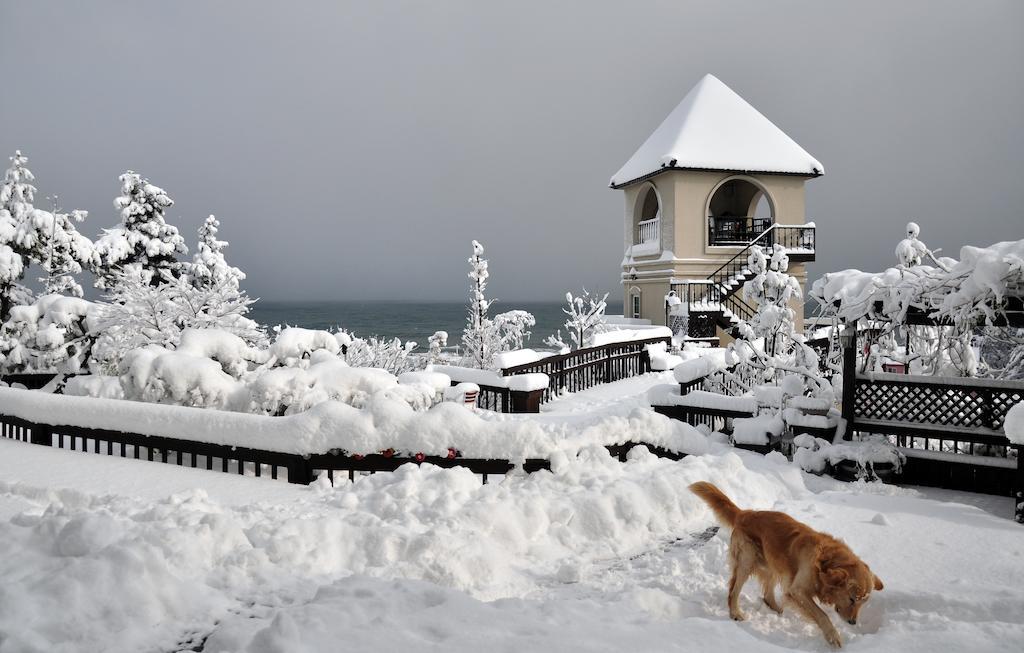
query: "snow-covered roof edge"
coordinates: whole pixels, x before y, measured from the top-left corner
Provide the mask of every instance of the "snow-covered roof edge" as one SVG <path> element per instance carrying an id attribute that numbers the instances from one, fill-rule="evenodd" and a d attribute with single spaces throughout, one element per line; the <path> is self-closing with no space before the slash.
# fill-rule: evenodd
<path id="1" fill-rule="evenodd" d="M 824 175 L 824 166 L 757 110 L 713 75 L 708 74 L 697 83 L 643 144 L 610 180 L 611 188 L 620 188 L 672 169 L 795 175 L 813 177 Z"/>

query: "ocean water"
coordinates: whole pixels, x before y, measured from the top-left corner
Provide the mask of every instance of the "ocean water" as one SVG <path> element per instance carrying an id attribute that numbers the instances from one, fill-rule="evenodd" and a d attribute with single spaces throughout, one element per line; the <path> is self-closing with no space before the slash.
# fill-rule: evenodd
<path id="1" fill-rule="evenodd" d="M 426 349 L 428 337 L 438 330 L 448 331 L 448 346 L 458 344 L 466 322 L 466 304 L 458 302 L 340 301 L 330 302 L 279 302 L 260 300 L 253 307 L 249 316 L 267 326 L 286 325 L 317 329 L 330 329 L 341 327 L 359 336 L 375 336 L 397 337 L 404 341 L 416 341 L 421 349 Z M 541 347 L 544 339 L 563 327 L 566 316 L 562 311 L 564 304 L 551 302 L 497 302 L 491 308 L 490 315 L 511 310 L 525 310 L 533 314 L 537 321 L 526 347 Z M 608 303 L 608 314 L 621 314 L 621 304 Z"/>

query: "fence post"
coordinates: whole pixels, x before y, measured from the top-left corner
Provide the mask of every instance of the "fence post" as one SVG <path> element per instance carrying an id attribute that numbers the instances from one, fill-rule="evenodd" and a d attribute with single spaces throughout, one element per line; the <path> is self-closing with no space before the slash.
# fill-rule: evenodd
<path id="1" fill-rule="evenodd" d="M 45 446 L 52 446 L 52 429 L 50 426 L 42 424 L 33 424 L 30 430 L 30 443 Z"/>
<path id="2" fill-rule="evenodd" d="M 605 357 L 605 383 L 609 383 L 613 381 L 612 374 L 612 364 L 611 345 L 605 347 L 604 351 Z"/>
<path id="3" fill-rule="evenodd" d="M 314 481 L 312 465 L 309 459 L 296 455 L 287 466 L 289 483 L 307 485 Z"/>
<path id="4" fill-rule="evenodd" d="M 541 401 L 544 393 L 544 389 L 539 390 L 521 391 L 510 391 L 511 403 L 511 413 L 539 413 Z"/>
<path id="5" fill-rule="evenodd" d="M 840 338 L 843 345 L 843 374 L 842 397 L 842 416 L 846 422 L 846 427 L 843 438 L 848 441 L 852 439 L 855 418 L 856 374 L 856 358 L 857 350 L 856 323 L 846 325 L 845 329 L 852 330 L 852 335 L 844 333 Z"/>

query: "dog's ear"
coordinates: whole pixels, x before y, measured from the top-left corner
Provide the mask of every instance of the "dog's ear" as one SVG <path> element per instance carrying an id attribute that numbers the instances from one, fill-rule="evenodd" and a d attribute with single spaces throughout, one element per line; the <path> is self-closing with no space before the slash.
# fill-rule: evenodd
<path id="1" fill-rule="evenodd" d="M 839 587 L 845 585 L 849 577 L 849 573 L 842 567 L 834 567 L 829 569 L 825 569 L 823 573 L 824 579 L 827 584 L 834 587 Z"/>
<path id="2" fill-rule="evenodd" d="M 884 589 L 884 585 L 881 580 L 876 576 L 878 575 L 873 575 L 873 590 L 879 591 Z"/>

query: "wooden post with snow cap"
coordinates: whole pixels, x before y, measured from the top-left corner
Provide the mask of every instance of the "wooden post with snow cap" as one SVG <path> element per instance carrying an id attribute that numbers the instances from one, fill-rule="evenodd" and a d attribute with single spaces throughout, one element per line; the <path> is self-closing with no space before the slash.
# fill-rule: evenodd
<path id="1" fill-rule="evenodd" d="M 842 381 L 842 416 L 846 424 L 843 439 L 848 441 L 852 440 L 855 418 L 855 402 L 857 377 L 856 373 L 857 343 L 857 323 L 853 322 L 845 325 L 839 339 L 843 348 Z"/>
<path id="2" fill-rule="evenodd" d="M 30 429 L 29 440 L 32 444 L 47 446 L 52 446 L 52 438 L 53 434 L 50 426 L 43 424 L 33 424 Z"/>

